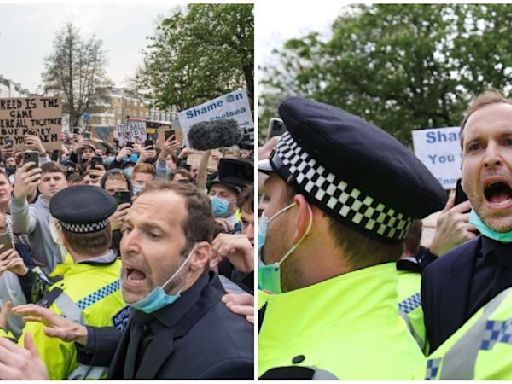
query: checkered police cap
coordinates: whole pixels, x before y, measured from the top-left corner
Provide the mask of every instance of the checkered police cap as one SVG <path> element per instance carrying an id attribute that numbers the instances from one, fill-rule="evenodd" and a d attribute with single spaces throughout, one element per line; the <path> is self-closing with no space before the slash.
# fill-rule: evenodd
<path id="1" fill-rule="evenodd" d="M 301 146 L 296 143 L 288 132 L 282 136 L 271 161 L 284 165 L 296 184 L 311 198 L 317 201 L 318 205 L 333 215 L 337 215 L 351 223 L 381 237 L 397 241 L 402 240 L 412 222 L 413 218 L 387 206 L 373 197 L 331 173 L 315 159 L 304 151 Z"/>
<path id="2" fill-rule="evenodd" d="M 61 221 L 59 222 L 62 228 L 63 228 L 70 232 L 77 233 L 81 233 L 83 234 L 88 233 L 92 233 L 97 232 L 107 227 L 108 223 L 106 219 L 96 223 L 76 224 L 70 223 L 66 223 Z"/>
<path id="3" fill-rule="evenodd" d="M 97 232 L 107 227 L 109 218 L 117 208 L 117 201 L 103 189 L 95 186 L 85 185 L 78 185 L 66 188 L 60 191 L 51 199 L 49 207 L 51 215 L 58 220 L 62 228 L 73 233 L 84 234 Z"/>
<path id="4" fill-rule="evenodd" d="M 336 219 L 369 236 L 385 243 L 397 243 L 403 239 L 413 220 L 427 215 L 443 208 L 446 198 L 446 194 L 436 179 L 404 146 L 391 136 L 367 122 L 340 109 L 298 97 L 291 97 L 284 101 L 278 110 L 287 128 L 269 159 L 260 161 L 258 167 L 261 172 L 275 172 L 286 182 L 294 187 L 298 193 L 304 194 L 309 201 Z"/>

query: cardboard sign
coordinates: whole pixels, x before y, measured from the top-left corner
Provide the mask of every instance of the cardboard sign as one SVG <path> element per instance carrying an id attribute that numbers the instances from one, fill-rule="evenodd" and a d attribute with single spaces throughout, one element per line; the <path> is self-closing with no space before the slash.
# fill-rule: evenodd
<path id="1" fill-rule="evenodd" d="M 455 188 L 456 181 L 461 175 L 461 169 L 462 155 L 460 141 L 460 127 L 450 127 L 448 128 L 443 128 L 423 130 L 416 130 L 412 131 L 413 136 L 414 150 L 416 156 L 438 180 L 444 189 Z"/>
<path id="2" fill-rule="evenodd" d="M 53 97 L 36 96 L 24 98 L 0 98 L 0 145 L 5 145 L 13 142 L 16 150 L 22 151 L 25 149 L 24 142 L 24 137 L 28 135 L 38 135 L 40 138 L 45 149 L 49 152 L 61 149 L 62 115 L 62 105 L 59 97 Z"/>
<path id="3" fill-rule="evenodd" d="M 243 135 L 253 133 L 254 127 L 251 111 L 247 94 L 245 90 L 237 90 L 197 106 L 178 113 L 178 117 L 183 133 L 183 144 L 188 146 L 188 133 L 192 125 L 198 122 L 233 118 L 237 121 Z"/>
<path id="4" fill-rule="evenodd" d="M 199 168 L 202 157 L 205 151 L 195 151 L 188 154 L 187 159 L 187 165 L 192 167 Z M 212 150 L 209 158 L 207 168 L 209 171 L 213 171 L 217 170 L 218 164 L 219 159 L 222 158 L 222 153 L 217 150 Z"/>
<path id="5" fill-rule="evenodd" d="M 113 127 L 107 126 L 89 126 L 91 134 L 91 137 L 102 141 L 112 146 L 114 142 L 114 138 Z"/>

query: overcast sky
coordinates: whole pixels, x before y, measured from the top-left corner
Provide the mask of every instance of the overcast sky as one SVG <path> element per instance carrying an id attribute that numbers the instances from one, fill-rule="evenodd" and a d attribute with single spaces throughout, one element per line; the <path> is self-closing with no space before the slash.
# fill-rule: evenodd
<path id="1" fill-rule="evenodd" d="M 262 1 L 257 1 L 256 10 L 256 42 L 257 56 L 259 64 L 265 64 L 272 60 L 271 50 L 277 48 L 281 48 L 284 42 L 291 38 L 303 36 L 313 31 L 320 31 L 325 37 L 330 36 L 331 26 L 336 17 L 340 15 L 346 1 L 319 0 L 311 1 L 275 0 L 264 0 Z"/>
<path id="2" fill-rule="evenodd" d="M 170 15 L 172 9 L 179 4 L 184 5 L 186 1 L 174 0 L 163 2 L 136 0 L 106 4 L 105 1 L 93 0 L 86 4 L 68 0 L 57 4 L 33 3 L 10 4 L 0 0 L 0 74 L 21 84 L 33 92 L 41 82 L 44 58 L 51 53 L 55 34 L 68 20 L 79 26 L 83 37 L 88 37 L 94 34 L 103 41 L 107 53 L 108 63 L 107 72 L 117 86 L 125 86 L 128 78 L 133 76 L 137 66 L 142 63 L 141 50 L 147 46 L 146 37 L 152 35 L 160 15 Z M 331 22 L 341 13 L 344 1 L 320 0 L 303 2 L 296 0 L 257 0 L 255 8 L 256 28 L 255 38 L 256 58 L 258 64 L 267 63 L 271 58 L 270 52 L 274 48 L 280 48 L 287 39 L 304 35 L 312 31 L 319 31 L 329 36 Z"/>
<path id="3" fill-rule="evenodd" d="M 41 74 L 44 68 L 44 57 L 51 53 L 55 34 L 67 21 L 71 21 L 79 27 L 83 37 L 89 37 L 94 34 L 103 41 L 108 61 L 107 72 L 117 86 L 124 86 L 128 78 L 134 76 L 137 65 L 142 63 L 141 50 L 147 46 L 146 37 L 153 34 L 159 15 L 169 16 L 174 6 L 185 3 L 177 1 L 157 2 L 146 1 L 138 3 L 133 2 L 126 4 L 118 3 L 112 4 L 90 3 L 86 4 L 66 2 L 67 3 L 51 4 L 12 4 L 0 3 L 0 75 L 19 83 L 33 92 L 41 82 Z"/>

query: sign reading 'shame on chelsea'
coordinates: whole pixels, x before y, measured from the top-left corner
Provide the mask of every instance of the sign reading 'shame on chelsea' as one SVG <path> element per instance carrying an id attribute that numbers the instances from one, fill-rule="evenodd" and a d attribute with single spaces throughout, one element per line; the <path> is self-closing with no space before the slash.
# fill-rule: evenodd
<path id="1" fill-rule="evenodd" d="M 460 127 L 451 127 L 447 128 L 443 128 L 423 130 L 412 130 L 413 136 L 414 151 L 416 156 L 431 172 L 445 189 L 455 188 L 456 180 L 461 176 L 461 160 Z"/>
<path id="2" fill-rule="evenodd" d="M 39 136 L 45 149 L 48 151 L 61 148 L 61 141 L 60 134 L 62 127 L 62 107 L 60 98 L 56 97 L 51 97 L 33 96 L 35 97 L 17 98 L 0 98 L 0 145 L 4 145 L 14 143 L 15 149 L 24 150 L 24 138 L 28 135 L 35 135 Z"/>
<path id="3" fill-rule="evenodd" d="M 188 132 L 191 126 L 198 122 L 225 119 L 235 119 L 238 123 L 243 134 L 253 131 L 254 127 L 252 116 L 247 94 L 245 90 L 238 90 L 216 98 L 200 105 L 190 108 L 179 113 L 178 117 L 183 133 L 183 144 L 188 146 Z"/>

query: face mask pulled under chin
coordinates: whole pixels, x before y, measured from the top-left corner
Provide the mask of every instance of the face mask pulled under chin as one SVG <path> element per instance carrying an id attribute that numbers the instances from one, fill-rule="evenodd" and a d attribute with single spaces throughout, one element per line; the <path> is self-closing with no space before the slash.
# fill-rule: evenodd
<path id="1" fill-rule="evenodd" d="M 494 230 L 485 224 L 478 214 L 473 210 L 471 210 L 469 218 L 469 223 L 474 225 L 478 230 L 480 234 L 494 240 L 505 243 L 512 243 L 512 231 L 501 233 Z"/>
<path id="2" fill-rule="evenodd" d="M 188 263 L 190 258 L 194 254 L 196 247 L 194 246 L 187 256 L 185 260 L 171 277 L 161 286 L 156 287 L 146 296 L 132 305 L 133 309 L 139 310 L 146 313 L 151 313 L 156 311 L 162 308 L 172 304 L 181 296 L 181 288 L 177 293 L 173 294 L 167 294 L 165 291 L 165 287 L 172 281 L 176 278 Z"/>
<path id="3" fill-rule="evenodd" d="M 260 219 L 258 225 L 258 287 L 267 292 L 275 294 L 282 293 L 281 276 L 281 265 L 298 247 L 310 232 L 312 225 L 312 212 L 310 206 L 307 204 L 309 215 L 309 222 L 307 230 L 298 242 L 292 246 L 278 262 L 268 264 L 264 264 L 263 259 L 263 250 L 269 223 L 281 214 L 287 211 L 295 205 L 295 203 L 293 203 L 281 209 L 269 218 L 263 215 Z"/>

